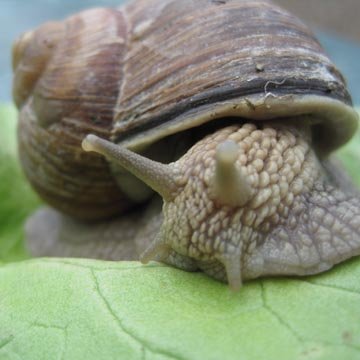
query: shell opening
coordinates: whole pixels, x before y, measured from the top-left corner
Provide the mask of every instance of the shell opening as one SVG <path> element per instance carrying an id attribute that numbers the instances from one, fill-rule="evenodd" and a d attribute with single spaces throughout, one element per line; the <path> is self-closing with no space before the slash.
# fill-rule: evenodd
<path id="1" fill-rule="evenodd" d="M 121 131 L 123 137 L 113 136 L 117 141 L 123 145 L 132 149 L 141 149 L 162 139 L 179 133 L 196 134 L 201 134 L 203 129 L 212 129 L 226 126 L 233 123 L 277 121 L 279 120 L 288 124 L 294 124 L 309 121 L 312 127 L 315 149 L 319 155 L 325 156 L 348 141 L 354 134 L 358 126 L 359 117 L 356 111 L 348 104 L 336 99 L 314 94 L 289 95 L 267 97 L 262 94 L 256 94 L 242 99 L 228 100 L 214 104 L 207 104 L 180 114 L 172 119 L 167 119 L 157 126 L 139 128 L 138 131 Z"/>

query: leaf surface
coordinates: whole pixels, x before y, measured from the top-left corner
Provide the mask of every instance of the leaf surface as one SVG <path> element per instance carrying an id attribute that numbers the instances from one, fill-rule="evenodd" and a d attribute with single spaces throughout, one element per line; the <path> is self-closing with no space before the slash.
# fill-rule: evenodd
<path id="1" fill-rule="evenodd" d="M 198 273 L 194 274 L 155 264 L 144 266 L 136 262 L 124 262 L 114 263 L 91 260 L 49 259 L 38 259 L 4 265 L 0 269 L 0 287 L 2 295 L 0 302 L 0 359 L 11 359 L 148 359 L 358 359 L 360 355 L 360 260 L 352 260 L 320 276 L 298 279 L 270 279 L 248 282 L 238 294 L 231 293 L 226 286 Z"/>

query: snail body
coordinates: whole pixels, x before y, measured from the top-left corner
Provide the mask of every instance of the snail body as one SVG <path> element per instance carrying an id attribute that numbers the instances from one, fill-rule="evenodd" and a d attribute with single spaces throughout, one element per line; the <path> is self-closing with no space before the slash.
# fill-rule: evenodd
<path id="1" fill-rule="evenodd" d="M 311 33 L 300 21 L 269 1 L 210 1 L 138 0 L 118 9 L 94 9 L 83 12 L 58 23 L 48 23 L 19 39 L 14 48 L 14 99 L 20 110 L 19 133 L 20 154 L 25 173 L 36 190 L 52 206 L 77 219 L 103 221 L 107 218 L 134 216 L 137 206 L 151 197 L 150 187 L 163 198 L 163 212 L 152 217 L 145 238 L 152 234 L 155 239 L 143 252 L 141 261 L 160 260 L 187 270 L 201 269 L 213 277 L 228 282 L 233 289 L 239 289 L 242 280 L 269 275 L 304 275 L 324 271 L 337 263 L 360 253 L 360 210 L 356 190 L 345 187 L 328 164 L 329 154 L 348 140 L 356 130 L 358 120 L 343 78 Z"/>

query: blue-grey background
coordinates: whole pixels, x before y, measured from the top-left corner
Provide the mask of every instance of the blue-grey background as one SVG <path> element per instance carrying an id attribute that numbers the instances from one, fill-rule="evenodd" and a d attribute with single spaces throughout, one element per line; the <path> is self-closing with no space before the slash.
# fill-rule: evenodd
<path id="1" fill-rule="evenodd" d="M 0 0 L 0 102 L 10 101 L 11 97 L 11 70 L 10 63 L 11 45 L 14 39 L 23 32 L 51 19 L 61 19 L 72 13 L 88 7 L 109 6 L 117 6 L 125 2 L 125 0 L 31 0 Z M 340 36 L 334 33 L 334 29 L 340 29 L 343 34 L 346 33 L 346 23 L 354 20 L 341 15 L 337 16 L 336 9 L 329 7 L 331 0 L 322 1 L 326 6 L 322 9 L 318 7 L 310 9 L 309 5 L 320 4 L 320 0 L 301 0 L 297 0 L 297 7 L 300 3 L 304 4 L 301 15 L 303 18 L 307 14 L 306 9 L 309 8 L 309 19 L 314 15 L 316 10 L 320 11 L 319 23 L 315 23 L 315 30 L 320 40 L 330 56 L 344 74 L 348 81 L 349 87 L 355 103 L 360 105 L 360 44 L 355 41 L 347 39 L 344 35 Z M 350 14 L 352 11 L 359 25 L 360 14 L 354 14 L 358 9 L 353 2 L 351 6 L 348 0 L 335 0 L 341 11 L 347 10 Z M 329 18 L 326 11 L 332 12 L 331 15 L 335 18 L 332 21 L 336 26 L 327 25 L 327 30 L 321 29 L 321 19 L 328 20 Z M 282 5 L 291 7 L 291 1 L 283 0 Z M 350 8 L 346 9 L 346 2 Z M 359 27 L 359 39 L 360 37 L 360 25 Z"/>

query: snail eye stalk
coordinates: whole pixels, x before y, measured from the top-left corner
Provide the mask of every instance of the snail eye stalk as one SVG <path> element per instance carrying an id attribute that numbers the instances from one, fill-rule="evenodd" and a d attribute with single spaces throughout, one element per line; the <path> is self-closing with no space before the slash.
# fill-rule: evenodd
<path id="1" fill-rule="evenodd" d="M 171 201 L 174 193 L 178 188 L 177 174 L 171 165 L 167 165 L 152 160 L 135 153 L 125 148 L 100 138 L 95 135 L 90 134 L 85 137 L 82 143 L 82 148 L 86 151 L 96 152 L 105 156 L 105 157 L 123 167 L 145 183 L 160 195 L 166 201 Z"/>
<path id="2" fill-rule="evenodd" d="M 246 177 L 236 163 L 239 152 L 239 146 L 234 140 L 226 140 L 218 145 L 216 151 L 216 158 L 215 173 L 213 178 L 212 187 L 213 196 L 218 202 L 225 205 L 236 206 L 242 207 L 251 197 L 251 189 Z"/>

